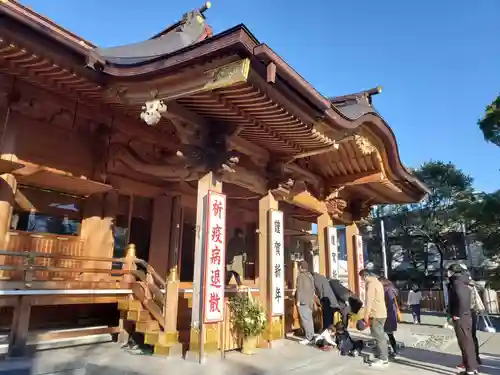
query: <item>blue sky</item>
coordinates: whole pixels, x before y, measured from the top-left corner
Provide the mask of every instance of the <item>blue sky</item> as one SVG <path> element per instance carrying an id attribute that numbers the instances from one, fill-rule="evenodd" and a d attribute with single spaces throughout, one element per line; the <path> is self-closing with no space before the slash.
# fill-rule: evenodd
<path id="1" fill-rule="evenodd" d="M 243 22 L 260 41 L 268 44 L 322 93 L 329 96 L 347 94 L 379 85 L 383 85 L 383 93 L 375 98 L 375 106 L 395 131 L 404 164 L 416 168 L 428 159 L 451 161 L 475 178 L 476 189 L 492 191 L 500 188 L 500 149 L 485 142 L 476 124 L 485 107 L 500 91 L 500 0 L 430 0 L 408 1 L 384 0 L 332 1 L 254 0 L 215 0 L 206 17 L 216 33 Z M 100 46 L 114 46 L 146 39 L 181 17 L 184 12 L 202 5 L 202 0 L 146 0 L 142 1 L 96 0 L 27 0 L 21 2 L 86 39 Z"/>

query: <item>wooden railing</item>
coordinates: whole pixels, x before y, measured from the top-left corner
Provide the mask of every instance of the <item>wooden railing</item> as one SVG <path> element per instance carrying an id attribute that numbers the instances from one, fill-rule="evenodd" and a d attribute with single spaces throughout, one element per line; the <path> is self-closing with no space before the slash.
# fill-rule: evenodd
<path id="1" fill-rule="evenodd" d="M 16 253 L 32 253 L 52 255 L 56 255 L 59 257 L 39 256 L 36 257 L 35 265 L 41 267 L 49 267 L 75 269 L 81 268 L 82 264 L 79 258 L 84 255 L 83 240 L 79 237 L 48 234 L 38 234 L 20 231 L 9 232 L 5 250 Z M 53 279 L 66 280 L 76 279 L 79 273 L 61 272 L 54 272 L 50 273 L 39 270 L 36 275 L 37 280 Z M 22 257 L 14 256 L 6 256 L 2 265 L 17 266 L 23 263 Z M 14 271 L 2 272 L 1 279 L 20 280 L 23 274 Z"/>

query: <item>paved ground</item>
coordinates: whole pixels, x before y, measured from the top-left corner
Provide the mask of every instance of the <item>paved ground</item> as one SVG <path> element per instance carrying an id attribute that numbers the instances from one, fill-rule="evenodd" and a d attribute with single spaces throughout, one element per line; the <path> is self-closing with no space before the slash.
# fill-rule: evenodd
<path id="1" fill-rule="evenodd" d="M 452 331 L 427 325 L 418 326 L 401 324 L 396 337 L 405 347 L 402 358 L 383 370 L 373 369 L 364 364 L 362 358 L 347 358 L 338 356 L 334 351 L 324 352 L 311 347 L 306 347 L 289 340 L 284 340 L 280 347 L 270 350 L 262 350 L 252 356 L 245 356 L 238 353 L 228 353 L 226 360 L 210 359 L 203 365 L 177 360 L 132 354 L 122 351 L 117 344 L 103 344 L 40 352 L 31 361 L 9 361 L 0 363 L 0 374 L 21 375 L 55 374 L 60 375 L 119 375 L 171 374 L 194 375 L 228 374 L 255 375 L 279 375 L 289 373 L 308 375 L 343 375 L 351 374 L 358 375 L 384 372 L 388 375 L 413 374 L 425 375 L 432 374 L 448 375 L 456 373 L 455 366 L 460 360 L 456 343 Z M 500 334 L 489 334 L 481 332 L 479 336 L 485 365 L 481 369 L 481 374 L 500 375 Z"/>

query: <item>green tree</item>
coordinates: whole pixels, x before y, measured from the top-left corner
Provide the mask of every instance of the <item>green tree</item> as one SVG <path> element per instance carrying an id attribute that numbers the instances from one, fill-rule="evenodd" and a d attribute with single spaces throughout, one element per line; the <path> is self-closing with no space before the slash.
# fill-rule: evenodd
<path id="1" fill-rule="evenodd" d="M 478 125 L 483 133 L 485 140 L 495 144 L 500 147 L 500 94 L 491 104 L 487 106 L 484 117 L 478 121 Z"/>
<path id="2" fill-rule="evenodd" d="M 445 255 L 451 246 L 450 233 L 460 231 L 464 221 L 465 207 L 475 202 L 472 185 L 474 179 L 466 174 L 452 163 L 447 163 L 440 161 L 430 161 L 425 163 L 413 173 L 429 188 L 430 192 L 424 200 L 415 204 L 384 207 L 380 210 L 388 213 L 387 220 L 392 222 L 391 236 L 400 237 L 400 242 L 409 253 L 409 258 L 415 267 L 423 263 L 426 272 L 428 265 L 427 249 L 425 245 L 419 246 L 421 242 L 434 244 L 440 255 L 440 275 L 442 280 L 444 275 L 444 265 Z"/>
<path id="3" fill-rule="evenodd" d="M 500 190 L 490 194 L 482 193 L 477 195 L 475 201 L 467 205 L 461 207 L 464 216 L 468 224 L 468 231 L 474 235 L 476 240 L 481 242 L 485 256 L 498 263 L 500 259 Z M 495 287 L 500 287 L 500 267 L 490 270 L 489 278 Z"/>

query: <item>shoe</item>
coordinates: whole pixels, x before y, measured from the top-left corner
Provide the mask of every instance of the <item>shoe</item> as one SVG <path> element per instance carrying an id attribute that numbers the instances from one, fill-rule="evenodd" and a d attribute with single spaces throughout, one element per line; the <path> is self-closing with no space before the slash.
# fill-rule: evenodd
<path id="1" fill-rule="evenodd" d="M 389 363 L 388 360 L 387 360 L 376 359 L 371 362 L 370 361 L 370 366 L 373 367 L 383 367 L 388 366 Z"/>
<path id="2" fill-rule="evenodd" d="M 389 357 L 391 358 L 389 359 L 396 360 L 400 358 L 400 356 L 398 352 L 397 352 L 393 353 L 391 353 Z"/>
<path id="3" fill-rule="evenodd" d="M 461 370 L 465 370 L 465 365 L 462 363 L 458 365 L 457 364 L 456 368 Z"/>
<path id="4" fill-rule="evenodd" d="M 298 342 L 302 345 L 308 345 L 310 344 L 310 340 L 306 339 L 304 339 Z"/>
<path id="5" fill-rule="evenodd" d="M 458 374 L 460 375 L 477 375 L 479 374 L 477 370 L 475 371 L 463 371 Z"/>

